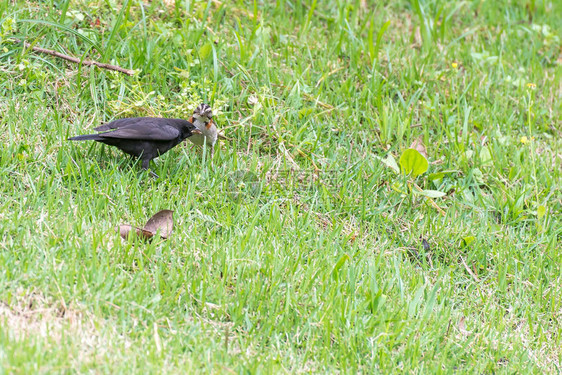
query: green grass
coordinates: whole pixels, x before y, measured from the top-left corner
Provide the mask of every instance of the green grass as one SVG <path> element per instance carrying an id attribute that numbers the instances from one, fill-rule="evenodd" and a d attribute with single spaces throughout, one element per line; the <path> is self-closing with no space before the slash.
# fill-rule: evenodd
<path id="1" fill-rule="evenodd" d="M 555 373 L 561 371 L 562 105 L 562 6 L 557 1 L 390 1 L 254 2 L 232 1 L 43 1 L 0 0 L 0 373 L 326 373 Z M 112 148 L 66 141 L 66 137 L 89 132 L 103 121 L 134 115 L 187 117 L 201 100 L 218 110 L 217 121 L 233 142 L 221 143 L 211 167 L 207 154 L 186 142 L 154 162 L 155 180 Z M 141 226 L 160 209 L 174 209 L 175 229 L 168 241 L 120 240 L 114 227 L 122 222 Z M 396 174 L 379 159 L 399 155 L 418 138 L 426 145 L 430 171 L 414 180 Z M 24 49 L 10 38 L 20 38 L 44 48 L 137 70 L 134 76 L 74 64 Z M 261 186 L 237 192 L 239 170 L 252 172 Z M 447 196 L 430 201 L 415 192 L 418 187 L 445 192 Z"/>

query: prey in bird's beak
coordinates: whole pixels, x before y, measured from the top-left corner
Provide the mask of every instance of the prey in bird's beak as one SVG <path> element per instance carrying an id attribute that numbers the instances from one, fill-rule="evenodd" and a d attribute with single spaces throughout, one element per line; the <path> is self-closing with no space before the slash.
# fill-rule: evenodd
<path id="1" fill-rule="evenodd" d="M 212 120 L 213 116 L 213 114 L 212 110 L 210 106 L 204 103 L 201 103 L 195 110 L 193 115 L 195 118 L 205 122 L 206 123 L 211 120 Z"/>
<path id="2" fill-rule="evenodd" d="M 214 147 L 218 138 L 223 138 L 220 134 L 218 129 L 213 119 L 213 112 L 210 106 L 205 103 L 201 103 L 195 110 L 189 121 L 192 122 L 196 129 L 192 131 L 192 136 L 188 139 L 193 143 L 202 146 L 206 144 L 210 148 L 211 154 L 211 161 L 214 154 Z"/>

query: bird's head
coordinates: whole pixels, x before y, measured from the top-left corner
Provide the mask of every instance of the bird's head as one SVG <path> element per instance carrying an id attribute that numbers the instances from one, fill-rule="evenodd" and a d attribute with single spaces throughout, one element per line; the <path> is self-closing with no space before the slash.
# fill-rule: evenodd
<path id="1" fill-rule="evenodd" d="M 202 121 L 206 123 L 212 119 L 213 115 L 213 114 L 212 110 L 210 106 L 204 103 L 202 103 L 196 108 L 194 112 L 193 117 Z"/>

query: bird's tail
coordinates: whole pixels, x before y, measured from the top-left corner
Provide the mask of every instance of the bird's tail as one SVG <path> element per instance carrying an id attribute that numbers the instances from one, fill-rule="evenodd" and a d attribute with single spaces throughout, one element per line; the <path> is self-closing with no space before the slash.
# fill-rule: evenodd
<path id="1" fill-rule="evenodd" d="M 88 134 L 84 135 L 81 135 L 73 137 L 68 138 L 68 140 L 74 141 L 93 140 L 97 140 L 101 139 L 98 134 Z"/>

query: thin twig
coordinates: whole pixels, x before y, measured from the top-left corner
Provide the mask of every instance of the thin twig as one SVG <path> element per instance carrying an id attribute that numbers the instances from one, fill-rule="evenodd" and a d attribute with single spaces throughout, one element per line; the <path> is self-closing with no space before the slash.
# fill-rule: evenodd
<path id="1" fill-rule="evenodd" d="M 27 48 L 31 48 L 33 51 L 57 57 L 74 63 L 81 64 L 86 66 L 90 66 L 94 65 L 100 68 L 116 71 L 132 76 L 135 72 L 134 70 L 126 69 L 115 65 L 103 63 L 91 60 L 82 60 L 78 58 L 66 55 L 62 53 L 56 51 L 34 46 L 27 42 L 17 39 L 11 39 L 16 43 L 21 43 Z"/>
<path id="2" fill-rule="evenodd" d="M 460 256 L 462 263 L 466 270 L 473 278 L 476 282 L 480 282 L 480 281 L 473 271 L 471 270 L 467 264 L 462 256 Z"/>

